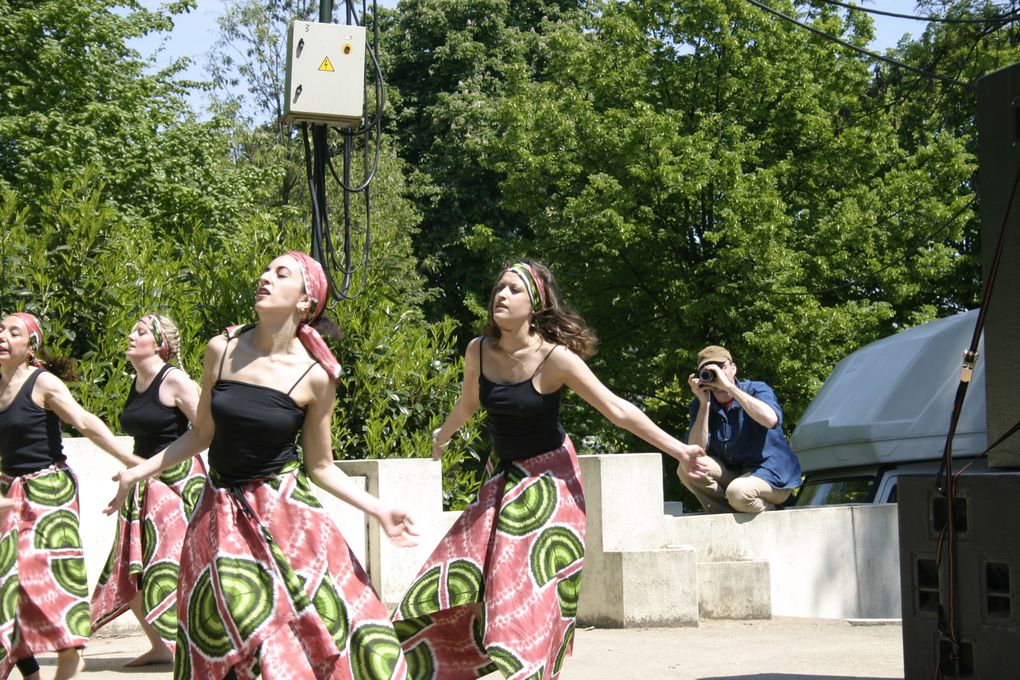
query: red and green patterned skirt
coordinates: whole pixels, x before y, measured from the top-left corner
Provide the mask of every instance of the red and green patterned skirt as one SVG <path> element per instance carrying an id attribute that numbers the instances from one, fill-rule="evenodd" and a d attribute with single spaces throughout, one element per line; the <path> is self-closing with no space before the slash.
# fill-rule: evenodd
<path id="1" fill-rule="evenodd" d="M 85 647 L 90 631 L 87 578 L 79 529 L 78 481 L 66 464 L 59 463 L 34 473 L 13 478 L 5 475 L 0 478 L 0 492 L 16 503 L 16 507 L 0 516 L 0 678 L 6 678 L 17 660 L 43 652 Z"/>
<path id="2" fill-rule="evenodd" d="M 183 547 L 188 521 L 205 486 L 205 467 L 200 457 L 193 457 L 164 471 L 157 479 L 137 484 L 125 500 L 119 512 L 116 534 L 108 559 L 92 597 L 91 608 L 92 628 L 94 632 L 129 609 L 131 602 L 140 591 L 144 618 L 156 631 L 171 651 L 175 648 L 177 629 L 177 589 L 180 555 Z"/>
<path id="3" fill-rule="evenodd" d="M 407 659 L 410 677 L 416 680 L 449 680 L 480 677 L 497 670 L 512 680 L 557 678 L 564 658 L 571 653 L 584 552 L 585 520 L 583 490 L 575 451 L 568 437 L 558 450 L 504 465 L 481 488 L 477 499 L 465 510 L 424 565 L 393 616 Z"/>
<path id="4" fill-rule="evenodd" d="M 312 493 L 308 480 L 296 461 L 282 468 L 276 476 L 228 488 L 222 485 L 215 471 L 211 471 L 208 485 L 189 524 L 180 564 L 177 645 L 174 666 L 175 680 L 223 678 L 232 668 L 238 678 L 341 680 L 386 680 L 406 678 L 406 663 L 386 611 L 345 540 Z"/>

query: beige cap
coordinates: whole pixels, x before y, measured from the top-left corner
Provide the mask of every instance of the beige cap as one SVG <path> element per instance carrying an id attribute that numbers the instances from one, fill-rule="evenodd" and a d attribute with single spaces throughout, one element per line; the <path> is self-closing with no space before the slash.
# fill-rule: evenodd
<path id="1" fill-rule="evenodd" d="M 706 363 L 717 362 L 732 362 L 732 357 L 728 350 L 721 346 L 712 345 L 706 347 L 699 352 L 697 356 L 697 363 L 699 371 Z"/>

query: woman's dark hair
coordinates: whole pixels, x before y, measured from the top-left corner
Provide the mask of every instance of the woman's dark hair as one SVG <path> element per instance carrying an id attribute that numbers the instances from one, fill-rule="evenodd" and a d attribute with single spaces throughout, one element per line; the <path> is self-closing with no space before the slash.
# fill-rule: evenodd
<path id="1" fill-rule="evenodd" d="M 344 339 L 345 335 L 341 327 L 324 312 L 314 321 L 310 324 L 324 339 L 328 339 L 338 343 Z"/>
<path id="2" fill-rule="evenodd" d="M 43 366 L 43 367 L 65 383 L 69 383 L 77 381 L 79 377 L 76 368 L 76 360 L 70 357 L 61 357 L 53 356 L 43 353 L 39 353 L 35 356 Z"/>
<path id="3" fill-rule="evenodd" d="M 544 286 L 546 299 L 543 309 L 535 312 L 531 323 L 532 331 L 537 332 L 547 341 L 565 346 L 583 359 L 587 359 L 595 354 L 598 343 L 598 339 L 594 331 L 588 327 L 583 318 L 564 301 L 560 290 L 551 271 L 543 264 L 528 260 L 521 260 L 531 267 Z M 482 330 L 482 336 L 499 341 L 500 331 L 493 318 L 493 307 L 499 281 L 508 268 L 504 267 L 498 275 L 490 293 L 487 314 L 487 320 Z"/>
<path id="4" fill-rule="evenodd" d="M 45 351 L 34 351 L 28 362 L 37 361 L 44 368 L 61 380 L 66 383 L 75 382 L 79 377 L 76 368 L 76 360 L 69 357 L 63 357 L 51 355 Z"/>

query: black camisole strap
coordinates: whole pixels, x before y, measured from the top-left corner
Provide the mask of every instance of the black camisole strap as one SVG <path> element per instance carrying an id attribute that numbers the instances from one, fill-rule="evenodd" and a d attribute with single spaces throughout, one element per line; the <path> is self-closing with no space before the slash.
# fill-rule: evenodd
<path id="1" fill-rule="evenodd" d="M 559 347 L 562 346 L 557 344 L 547 353 L 533 373 L 530 379 L 533 379 L 537 374 L 551 354 Z"/>
<path id="2" fill-rule="evenodd" d="M 229 343 L 233 338 L 228 333 L 227 338 L 227 342 L 224 348 L 223 354 L 221 356 L 221 360 L 218 373 L 217 380 L 222 379 L 222 370 L 224 365 L 228 347 L 229 347 Z"/>
<path id="3" fill-rule="evenodd" d="M 288 397 L 293 390 L 314 367 L 317 362 L 312 362 L 287 392 Z"/>
<path id="4" fill-rule="evenodd" d="M 480 335 L 479 340 L 479 371 L 481 375 L 483 366 L 483 357 L 482 344 L 484 343 L 485 337 Z"/>

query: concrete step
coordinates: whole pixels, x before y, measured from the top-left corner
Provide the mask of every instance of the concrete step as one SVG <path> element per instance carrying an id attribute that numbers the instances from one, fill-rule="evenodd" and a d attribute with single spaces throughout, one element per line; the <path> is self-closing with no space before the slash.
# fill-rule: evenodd
<path id="1" fill-rule="evenodd" d="M 734 561 L 700 562 L 696 564 L 699 616 L 704 619 L 749 620 L 770 619 L 772 614 L 770 562 L 764 560 L 742 560 Z"/>
<path id="2" fill-rule="evenodd" d="M 697 571 L 694 549 L 689 546 L 675 546 L 665 548 L 645 550 L 622 550 L 588 553 L 585 560 L 577 617 L 579 625 L 615 628 L 697 626 L 699 618 Z"/>

